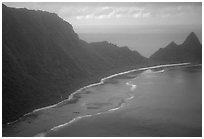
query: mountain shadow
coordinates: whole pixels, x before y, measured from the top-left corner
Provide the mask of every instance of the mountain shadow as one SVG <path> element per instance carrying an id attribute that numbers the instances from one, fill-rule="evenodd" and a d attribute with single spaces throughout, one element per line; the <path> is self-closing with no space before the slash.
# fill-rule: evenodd
<path id="1" fill-rule="evenodd" d="M 106 42 L 88 43 L 80 39 L 74 31 L 72 25 L 60 18 L 56 14 L 37 10 L 30 10 L 23 8 L 17 9 L 8 7 L 2 4 L 2 85 L 2 120 L 4 124 L 15 120 L 27 113 L 37 108 L 53 104 L 58 102 L 68 97 L 70 93 L 81 87 L 94 82 L 98 82 L 102 77 L 116 73 L 146 65 L 147 59 L 139 54 L 138 52 L 129 50 L 126 46 L 121 48 L 113 44 Z"/>
<path id="2" fill-rule="evenodd" d="M 172 42 L 164 48 L 161 48 L 153 54 L 150 58 L 151 63 L 178 63 L 185 62 L 198 63 L 202 63 L 202 47 L 200 42 L 199 41 L 199 40 L 195 34 L 196 33 L 191 32 L 187 37 L 183 43 L 179 45 L 178 45 L 174 42 Z"/>

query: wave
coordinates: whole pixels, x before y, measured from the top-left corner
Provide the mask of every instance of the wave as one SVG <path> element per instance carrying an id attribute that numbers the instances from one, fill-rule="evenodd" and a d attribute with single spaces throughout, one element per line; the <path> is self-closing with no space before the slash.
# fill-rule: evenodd
<path id="1" fill-rule="evenodd" d="M 100 85 L 103 84 L 104 84 L 105 80 L 112 78 L 119 75 L 122 75 L 137 71 L 141 71 L 151 69 L 163 67 L 178 66 L 191 64 L 189 63 L 181 63 L 177 64 L 168 64 L 155 66 L 147 67 L 136 69 L 130 70 L 128 71 L 115 74 L 112 75 L 101 79 L 102 80 L 98 83 L 91 84 L 87 86 L 81 88 L 69 95 L 68 99 L 66 99 L 56 104 L 40 108 L 36 109 L 31 112 L 24 114 L 23 116 L 16 120 L 12 122 L 8 122 L 7 125 L 13 124 L 17 122 L 23 118 L 32 114 L 39 111 L 47 109 L 53 108 L 60 104 L 62 104 L 66 101 L 69 101 L 73 99 L 74 95 L 78 93 L 87 88 Z M 60 125 L 56 127 L 52 128 L 53 129 L 60 127 L 64 125 L 66 125 L 71 123 L 82 118 L 87 117 L 94 116 L 92 115 L 87 115 L 79 117 L 73 119 L 67 123 Z M 136 87 L 136 85 L 129 83 L 126 84 L 131 86 L 131 90 L 133 91 Z M 110 111 L 112 111 L 117 110 L 123 106 L 122 103 L 120 106 L 109 110 Z M 130 97 L 126 99 L 129 100 L 134 98 L 134 96 L 130 96 Z M 45 133 L 40 133 L 37 135 L 41 136 Z M 95 113 L 97 114 L 93 114 L 95 115 L 102 114 L 100 113 Z"/>
<path id="2" fill-rule="evenodd" d="M 137 86 L 136 85 L 131 83 L 132 82 L 127 82 L 126 84 L 127 86 L 131 86 L 130 90 L 131 88 L 131 91 L 134 91 L 135 90 Z"/>
<path id="3" fill-rule="evenodd" d="M 91 114 L 86 115 L 73 118 L 73 119 L 66 123 L 56 126 L 52 128 L 46 132 L 40 133 L 34 136 L 37 137 L 44 137 L 51 132 L 55 131 L 59 131 L 60 129 L 61 128 L 62 128 L 71 124 L 83 118 L 86 118 L 94 116 L 103 114 L 108 112 L 112 112 L 117 110 L 123 107 L 125 103 L 123 100 L 120 104 L 119 102 L 119 106 L 105 111 L 96 113 L 91 115 Z M 130 96 L 130 97 L 125 100 L 130 100 L 134 98 L 134 96 Z"/>
<path id="4" fill-rule="evenodd" d="M 165 72 L 165 70 L 162 70 L 158 71 L 153 72 L 155 73 L 160 73 Z"/>
<path id="5" fill-rule="evenodd" d="M 39 136 L 37 137 L 41 136 L 41 137 L 45 136 L 49 133 L 53 131 L 58 131 L 59 129 L 69 125 L 72 124 L 72 123 L 77 121 L 83 118 L 85 118 L 98 115 L 108 112 L 116 111 L 117 110 L 123 107 L 125 103 L 126 102 L 134 98 L 134 95 L 129 94 L 129 97 L 124 100 L 126 101 L 121 101 L 121 103 L 119 103 L 119 106 L 105 111 L 96 113 L 91 115 L 92 114 L 81 116 L 79 116 L 74 118 L 68 122 L 54 127 L 48 131 L 46 132 L 37 134 L 36 137 Z M 136 86 L 137 85 L 130 83 L 132 82 L 126 82 L 127 87 L 128 86 L 131 86 L 131 91 L 135 90 Z"/>
<path id="6" fill-rule="evenodd" d="M 145 71 L 145 75 L 147 73 L 161 73 L 166 71 L 163 69 L 164 70 L 154 71 L 150 69 L 149 69 Z"/>

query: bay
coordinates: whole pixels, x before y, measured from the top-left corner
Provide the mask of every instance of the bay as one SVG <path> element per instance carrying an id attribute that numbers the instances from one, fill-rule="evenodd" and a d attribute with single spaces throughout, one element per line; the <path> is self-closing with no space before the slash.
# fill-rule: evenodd
<path id="1" fill-rule="evenodd" d="M 201 66 L 192 66 L 194 67 L 176 68 L 169 68 L 164 71 L 160 70 L 160 72 L 148 70 L 144 72 L 137 77 L 128 81 L 138 86 L 132 93 L 133 93 L 135 97 L 132 100 L 127 102 L 122 108 L 116 111 L 107 113 L 89 118 L 85 118 L 80 121 L 64 127 L 57 131 L 49 133 L 48 136 L 77 136 L 81 137 L 84 136 L 105 137 L 109 136 L 118 137 L 127 137 L 131 136 L 142 137 L 144 136 L 149 137 L 159 136 L 168 137 L 192 137 L 202 136 L 202 79 Z"/>
<path id="2" fill-rule="evenodd" d="M 3 136 L 114 136 L 118 137 L 123 136 L 201 136 L 202 130 L 202 76 L 201 65 L 193 66 L 184 64 L 183 66 L 179 65 L 159 66 L 151 68 L 144 68 L 110 76 L 104 79 L 100 82 L 80 89 L 73 93 L 70 98 L 52 106 L 36 110 L 22 117 L 17 121 L 3 128 Z"/>

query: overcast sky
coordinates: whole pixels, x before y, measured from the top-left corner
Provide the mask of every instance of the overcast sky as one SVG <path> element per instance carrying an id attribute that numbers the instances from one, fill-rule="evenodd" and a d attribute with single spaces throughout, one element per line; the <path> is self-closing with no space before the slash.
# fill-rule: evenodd
<path id="1" fill-rule="evenodd" d="M 179 39 L 175 40 L 177 43 L 181 43 L 188 33 L 194 31 L 198 36 L 201 41 L 202 15 L 202 3 L 160 3 L 156 2 L 152 3 L 145 2 L 147 3 L 4 3 L 8 6 L 13 7 L 24 7 L 30 9 L 36 9 L 43 10 L 56 13 L 62 18 L 72 24 L 74 28 L 77 33 L 114 33 L 145 34 L 180 34 Z M 130 48 L 142 51 L 142 53 L 147 56 L 151 55 L 151 51 L 147 52 L 149 48 L 143 48 L 148 45 L 141 44 L 142 47 L 136 46 L 133 47 L 132 41 Z M 164 42 L 159 45 L 155 44 L 152 49 L 155 51 L 157 47 L 166 44 Z M 87 41 L 95 41 L 91 38 L 86 37 Z M 123 45 L 118 41 L 119 45 Z M 182 38 L 181 34 L 185 35 Z M 151 42 L 148 43 L 152 44 Z"/>

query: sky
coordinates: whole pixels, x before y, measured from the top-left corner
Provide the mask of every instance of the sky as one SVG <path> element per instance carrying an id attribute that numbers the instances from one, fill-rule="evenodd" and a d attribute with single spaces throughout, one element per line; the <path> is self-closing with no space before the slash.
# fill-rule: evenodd
<path id="1" fill-rule="evenodd" d="M 195 32 L 201 41 L 202 36 L 202 3 L 197 2 L 193 3 L 176 2 L 172 3 L 167 2 L 163 3 L 159 2 L 134 2 L 130 3 L 124 2 L 106 2 L 101 3 L 97 2 L 76 3 L 70 2 L 64 3 L 66 2 L 56 3 L 53 2 L 49 3 L 41 3 L 37 2 L 33 3 L 29 2 L 30 3 L 23 2 L 15 3 L 7 2 L 6 5 L 10 7 L 25 8 L 38 10 L 42 10 L 56 13 L 62 18 L 68 22 L 71 23 L 76 33 L 78 33 L 80 38 L 88 42 L 103 41 L 108 41 L 115 44 L 119 46 L 128 46 L 131 50 L 136 50 L 148 58 L 150 55 L 161 47 L 165 47 L 169 42 L 174 41 L 178 44 L 182 43 L 187 35 L 191 32 Z"/>

